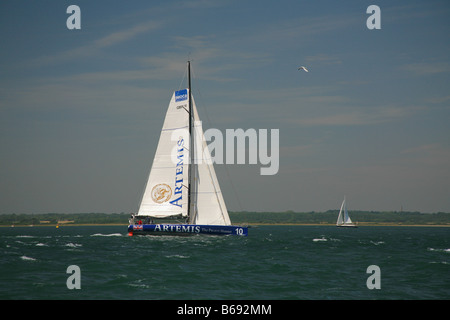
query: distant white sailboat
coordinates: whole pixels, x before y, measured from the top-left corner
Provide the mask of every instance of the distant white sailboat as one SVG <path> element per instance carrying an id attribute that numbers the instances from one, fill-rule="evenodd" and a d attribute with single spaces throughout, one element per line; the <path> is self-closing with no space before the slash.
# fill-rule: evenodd
<path id="1" fill-rule="evenodd" d="M 339 227 L 352 227 L 356 228 L 357 226 L 352 221 L 349 215 L 347 209 L 345 196 L 340 209 L 340 210 L 336 225 Z"/>

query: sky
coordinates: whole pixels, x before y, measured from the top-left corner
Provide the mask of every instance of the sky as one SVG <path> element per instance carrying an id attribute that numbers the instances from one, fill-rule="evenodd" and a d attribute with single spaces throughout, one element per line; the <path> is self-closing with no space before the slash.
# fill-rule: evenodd
<path id="1" fill-rule="evenodd" d="M 448 1 L 323 1 L 279 0 L 275 1 L 207 0 L 177 1 L 85 1 L 30 1 L 0 1 L 0 213 L 20 213 L 137 212 L 169 102 L 174 91 L 186 87 L 186 60 L 192 60 L 194 95 L 204 129 L 279 129 L 279 171 L 273 175 L 260 175 L 261 164 L 215 164 L 216 171 L 229 211 L 322 211 L 338 209 L 345 195 L 349 210 L 450 212 L 450 5 Z M 68 29 L 66 21 L 72 16 L 65 11 L 72 4 L 78 5 L 81 12 L 80 29 Z M 368 29 L 366 22 L 372 16 L 365 11 L 371 5 L 379 5 L 381 29 Z M 302 65 L 308 68 L 308 73 L 296 69 Z"/>

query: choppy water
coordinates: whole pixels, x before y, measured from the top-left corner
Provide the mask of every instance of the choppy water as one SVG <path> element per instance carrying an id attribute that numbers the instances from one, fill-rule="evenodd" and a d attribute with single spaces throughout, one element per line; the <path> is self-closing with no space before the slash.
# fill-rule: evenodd
<path id="1" fill-rule="evenodd" d="M 328 226 L 263 226 L 249 229 L 249 237 L 215 236 L 171 237 L 127 236 L 126 227 L 101 226 L 73 227 L 28 227 L 0 228 L 0 299 L 233 299 L 413 299 L 450 299 L 450 227 L 361 227 L 357 229 L 345 229 Z M 381 289 L 368 290 L 366 282 L 371 275 L 365 272 L 370 265 L 379 265 Z M 80 289 L 68 290 L 66 282 L 71 275 L 65 272 L 70 265 L 77 265 L 80 269 Z"/>

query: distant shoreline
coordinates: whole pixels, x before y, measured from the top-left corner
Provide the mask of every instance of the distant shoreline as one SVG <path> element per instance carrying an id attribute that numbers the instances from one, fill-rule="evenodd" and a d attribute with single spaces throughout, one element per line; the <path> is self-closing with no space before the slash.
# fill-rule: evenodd
<path id="1" fill-rule="evenodd" d="M 365 227 L 378 226 L 399 227 L 450 227 L 450 224 L 407 224 L 385 223 L 360 223 L 356 225 L 358 226 L 356 227 Z M 336 224 L 324 224 L 326 223 L 318 224 L 296 223 L 259 223 L 257 224 L 248 224 L 251 225 L 288 225 L 309 226 L 336 226 Z"/>
<path id="2" fill-rule="evenodd" d="M 66 227 L 89 226 L 122 226 L 126 228 L 128 224 L 115 223 L 95 224 L 75 224 L 69 223 L 67 224 L 62 224 L 58 225 L 54 224 L 25 225 L 0 225 L 0 227 L 8 227 L 12 228 L 17 227 L 58 227 Z M 450 224 L 408 224 L 386 223 L 363 223 L 363 222 L 356 225 L 359 227 L 378 227 L 376 226 L 385 227 L 450 227 Z M 248 226 L 250 227 L 265 226 L 336 226 L 335 224 L 319 223 L 321 224 L 307 223 L 249 223 Z M 235 225 L 243 225 L 242 223 Z"/>
<path id="3" fill-rule="evenodd" d="M 0 226 L 9 227 L 12 225 L 19 226 L 73 226 L 77 225 L 90 226 L 110 225 L 113 226 L 126 226 L 130 218 L 130 214 L 122 213 L 109 214 L 99 213 L 77 213 L 71 214 L 45 213 L 43 214 L 0 214 Z M 252 226 L 265 225 L 285 225 L 318 226 L 322 225 L 335 226 L 338 213 L 335 209 L 325 212 L 293 212 L 289 211 L 283 212 L 230 212 L 229 216 L 234 225 L 239 225 L 248 224 Z M 360 227 L 367 226 L 450 226 L 450 213 L 446 213 L 442 212 L 430 214 L 425 214 L 417 212 L 376 212 L 352 211 L 352 220 L 357 222 Z"/>

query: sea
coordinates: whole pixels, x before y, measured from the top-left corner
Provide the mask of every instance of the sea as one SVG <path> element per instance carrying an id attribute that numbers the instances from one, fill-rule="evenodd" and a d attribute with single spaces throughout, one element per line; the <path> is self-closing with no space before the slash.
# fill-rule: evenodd
<path id="1" fill-rule="evenodd" d="M 0 229 L 0 299 L 5 300 L 194 300 L 237 300 L 241 301 L 262 300 L 271 301 L 284 300 L 450 300 L 450 227 L 364 226 L 357 228 L 339 228 L 332 226 L 265 225 L 249 228 L 249 237 L 196 235 L 192 236 L 128 236 L 126 225 L 116 226 L 4 227 Z"/>

